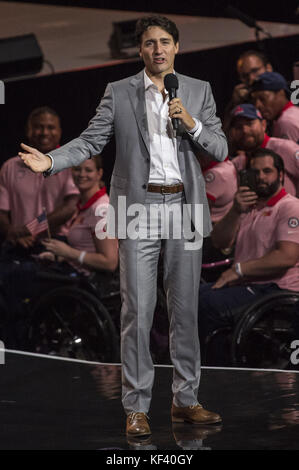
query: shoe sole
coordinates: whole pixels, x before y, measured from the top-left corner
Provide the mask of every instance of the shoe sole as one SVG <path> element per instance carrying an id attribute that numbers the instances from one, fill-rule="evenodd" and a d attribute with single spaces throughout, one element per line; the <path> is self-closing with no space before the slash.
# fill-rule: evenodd
<path id="1" fill-rule="evenodd" d="M 126 435 L 132 437 L 137 437 L 135 438 L 149 436 L 153 434 L 151 432 L 137 433 L 131 433 L 127 432 Z"/>
<path id="2" fill-rule="evenodd" d="M 221 417 L 219 420 L 205 421 L 200 422 L 191 420 L 190 419 L 180 418 L 176 418 L 172 417 L 172 422 L 175 423 L 183 423 L 185 422 L 190 424 L 199 425 L 216 424 L 218 424 L 222 422 L 222 421 Z"/>

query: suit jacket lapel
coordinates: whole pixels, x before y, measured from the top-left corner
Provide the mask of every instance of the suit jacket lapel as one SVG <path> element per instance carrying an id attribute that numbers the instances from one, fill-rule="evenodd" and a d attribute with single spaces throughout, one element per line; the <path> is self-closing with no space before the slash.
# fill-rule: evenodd
<path id="1" fill-rule="evenodd" d="M 136 119 L 137 124 L 148 153 L 150 154 L 150 143 L 147 119 L 146 108 L 145 96 L 144 79 L 144 74 L 143 70 L 133 77 L 130 83 L 130 86 L 128 90 L 129 97 L 133 108 Z M 179 87 L 177 95 L 181 100 L 184 105 L 188 110 L 188 103 L 190 92 L 185 85 L 184 77 L 179 74 L 177 74 L 179 82 Z M 181 142 L 182 136 L 182 131 L 178 132 L 177 139 L 177 148 L 179 154 L 179 147 Z M 179 158 L 179 162 L 181 170 L 184 174 L 184 164 L 181 157 Z"/>
<path id="2" fill-rule="evenodd" d="M 129 96 L 134 112 L 136 119 L 137 124 L 142 137 L 149 154 L 150 152 L 150 143 L 148 127 L 146 109 L 144 79 L 143 71 L 132 78 L 128 92 Z"/>
<path id="3" fill-rule="evenodd" d="M 185 83 L 184 78 L 181 74 L 176 73 L 179 83 L 179 87 L 177 92 L 177 96 L 181 99 L 182 103 L 187 110 L 188 110 L 188 103 L 189 99 L 190 91 L 186 86 Z M 180 148 L 182 139 L 182 135 L 185 131 L 185 129 L 181 126 L 179 127 L 179 131 L 177 134 L 177 149 L 178 161 L 183 181 L 184 181 L 185 175 L 185 162 L 184 157 L 180 151 Z"/>

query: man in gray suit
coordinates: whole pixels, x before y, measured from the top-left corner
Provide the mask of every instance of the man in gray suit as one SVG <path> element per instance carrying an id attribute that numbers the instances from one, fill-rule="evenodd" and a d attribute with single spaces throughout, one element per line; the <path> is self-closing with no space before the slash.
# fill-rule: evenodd
<path id="1" fill-rule="evenodd" d="M 174 72 L 174 60 L 179 48 L 178 31 L 175 24 L 165 17 L 155 16 L 140 19 L 137 24 L 136 33 L 145 69 L 135 76 L 108 85 L 95 115 L 84 132 L 76 139 L 46 156 L 31 148 L 22 144 L 22 149 L 29 153 L 20 153 L 21 158 L 33 171 L 53 174 L 67 167 L 76 165 L 95 154 L 99 154 L 114 133 L 116 141 L 116 159 L 111 181 L 110 203 L 118 223 L 122 306 L 121 319 L 121 339 L 123 404 L 127 417 L 127 434 L 131 436 L 143 436 L 151 434 L 147 418 L 154 376 L 154 369 L 149 347 L 149 336 L 156 300 L 157 268 L 160 251 L 163 246 L 164 285 L 167 301 L 170 324 L 170 354 L 174 368 L 172 389 L 173 401 L 171 413 L 173 422 L 185 421 L 195 424 L 207 424 L 222 421 L 218 414 L 205 410 L 198 402 L 198 390 L 200 378 L 200 353 L 197 326 L 197 313 L 201 260 L 201 248 L 200 237 L 210 234 L 211 226 L 204 182 L 199 162 L 201 154 L 209 155 L 222 162 L 227 155 L 227 146 L 220 121 L 216 116 L 216 108 L 209 83 L 176 74 L 179 83 L 178 96 L 169 101 L 168 93 L 164 87 L 164 76 Z M 129 229 L 136 208 L 141 206 L 145 209 L 139 219 L 139 228 L 150 229 L 150 236 L 132 234 Z M 190 242 L 190 234 L 184 239 L 186 228 L 180 217 L 187 206 L 195 230 L 195 237 Z M 167 212 L 172 215 L 173 229 L 179 220 L 180 235 L 168 234 L 164 224 Z M 119 203 L 125 201 L 128 209 L 125 213 L 126 234 L 120 228 L 124 210 Z M 175 136 L 171 123 L 172 118 L 179 118 L 179 127 Z M 152 214 L 151 209 L 161 209 L 162 218 Z M 198 224 L 198 214 L 203 215 L 203 224 Z"/>

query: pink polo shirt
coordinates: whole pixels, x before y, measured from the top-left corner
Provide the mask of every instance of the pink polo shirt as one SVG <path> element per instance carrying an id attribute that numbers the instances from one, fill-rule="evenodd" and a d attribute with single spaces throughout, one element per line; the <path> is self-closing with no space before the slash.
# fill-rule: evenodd
<path id="1" fill-rule="evenodd" d="M 80 194 L 73 181 L 71 170 L 67 169 L 55 175 L 46 178 L 41 174 L 34 173 L 26 167 L 19 157 L 13 157 L 5 162 L 0 171 L 0 210 L 9 211 L 12 225 L 18 225 L 22 226 L 26 224 L 42 213 L 44 206 L 49 215 L 57 206 L 62 203 L 65 197 L 74 194 Z M 65 229 L 59 232 L 65 233 Z"/>
<path id="2" fill-rule="evenodd" d="M 272 131 L 273 137 L 275 137 L 292 140 L 299 144 L 299 108 L 290 101 L 285 105 L 280 115 L 277 119 L 273 121 L 273 127 Z"/>
<path id="3" fill-rule="evenodd" d="M 276 242 L 283 241 L 289 241 L 299 244 L 299 200 L 291 195 L 287 194 L 283 187 L 282 190 L 268 201 L 265 207 L 259 209 L 255 208 L 246 214 L 242 214 L 240 228 L 237 236 L 235 252 L 235 262 L 244 262 L 260 258 L 275 248 Z M 264 278 L 257 280 L 249 281 L 253 283 L 276 283 L 281 289 L 285 289 L 299 291 L 299 261 L 295 266 L 287 270 L 284 274 L 279 277 Z"/>
<path id="4" fill-rule="evenodd" d="M 232 206 L 234 197 L 238 187 L 236 169 L 232 162 L 227 158 L 224 162 L 212 162 L 209 166 L 203 173 L 205 180 L 207 197 L 212 202 L 211 209 L 211 219 L 213 223 L 217 222 L 223 218 Z"/>
<path id="5" fill-rule="evenodd" d="M 265 134 L 264 140 L 260 148 L 266 148 L 272 150 L 276 153 L 281 156 L 284 162 L 285 171 L 284 186 L 288 193 L 294 196 L 299 196 L 299 145 L 290 140 L 276 138 L 274 137 L 270 137 Z M 232 159 L 232 161 L 238 171 L 246 168 L 247 162 L 247 157 L 245 153 L 243 153 Z"/>
<path id="6" fill-rule="evenodd" d="M 79 202 L 77 205 L 77 210 L 67 225 L 69 230 L 67 237 L 69 245 L 81 251 L 85 251 L 88 253 L 96 253 L 96 247 L 94 242 L 95 230 L 97 225 L 97 230 L 104 231 L 100 228 L 105 226 L 105 222 L 109 201 L 109 197 L 106 192 L 106 188 L 102 187 L 85 205 L 81 206 Z M 82 267 L 78 262 L 68 262 L 80 272 L 89 273 L 87 269 Z M 101 221 L 100 225 L 97 223 Z"/>

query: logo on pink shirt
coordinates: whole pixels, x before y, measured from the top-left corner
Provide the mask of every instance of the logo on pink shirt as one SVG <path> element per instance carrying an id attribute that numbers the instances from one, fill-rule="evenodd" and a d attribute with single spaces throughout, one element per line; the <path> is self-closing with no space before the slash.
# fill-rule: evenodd
<path id="1" fill-rule="evenodd" d="M 213 180 L 214 182 L 215 176 L 212 172 L 210 172 L 204 175 L 205 180 L 207 183 L 211 183 Z"/>
<path id="2" fill-rule="evenodd" d="M 290 219 L 289 217 L 288 224 L 290 228 L 297 228 L 299 224 L 299 219 L 295 217 L 291 217 Z"/>

